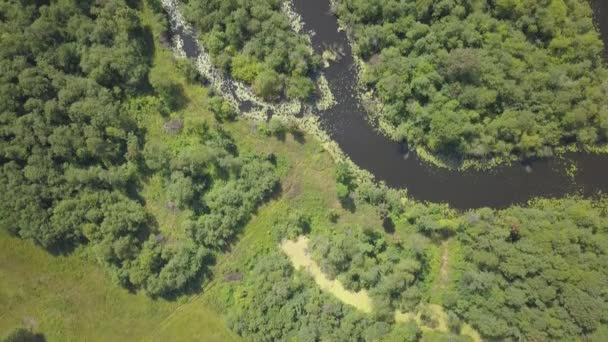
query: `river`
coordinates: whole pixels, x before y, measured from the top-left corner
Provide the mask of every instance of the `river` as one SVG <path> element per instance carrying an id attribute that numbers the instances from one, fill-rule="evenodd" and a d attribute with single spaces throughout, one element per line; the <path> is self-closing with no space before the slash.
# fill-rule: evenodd
<path id="1" fill-rule="evenodd" d="M 608 1 L 604 0 L 590 0 L 591 6 L 593 10 L 594 14 L 594 18 L 597 25 L 600 31 L 604 45 L 604 58 L 608 61 Z"/>
<path id="2" fill-rule="evenodd" d="M 407 151 L 399 144 L 378 133 L 370 123 L 357 95 L 357 70 L 345 32 L 339 32 L 336 17 L 330 13 L 328 0 L 294 0 L 295 9 L 302 16 L 306 31 L 315 31 L 311 39 L 316 52 L 320 54 L 327 45 L 343 48 L 344 56 L 324 70 L 329 85 L 338 103 L 328 110 L 318 113 L 323 127 L 355 164 L 373 174 L 379 180 L 392 187 L 407 189 L 409 196 L 417 200 L 436 202 L 445 202 L 458 209 L 485 207 L 499 208 L 527 201 L 536 197 L 561 197 L 568 194 L 578 194 L 589 197 L 608 190 L 608 155 L 597 155 L 582 153 L 567 153 L 563 159 L 551 158 L 503 167 L 490 171 L 455 171 L 436 167 L 420 160 L 413 151 Z M 189 58 L 198 58 L 201 52 L 192 34 L 172 21 L 172 33 L 182 39 L 184 51 Z M 603 0 L 595 0 L 593 6 L 605 43 L 608 36 L 608 4 Z M 577 171 L 574 177 L 567 176 L 567 164 L 576 163 Z M 166 7 L 175 1 L 166 0 Z"/>
<path id="3" fill-rule="evenodd" d="M 306 31 L 313 31 L 312 42 L 317 53 L 322 53 L 326 46 L 340 46 L 344 52 L 344 57 L 324 71 L 338 104 L 327 111 L 319 113 L 325 128 L 346 154 L 358 165 L 374 174 L 376 178 L 393 187 L 406 188 L 409 195 L 418 200 L 447 203 L 456 208 L 463 209 L 487 206 L 494 207 L 503 207 L 516 203 L 523 203 L 534 197 L 555 197 L 575 193 L 589 196 L 608 190 L 608 155 L 594 155 L 583 153 L 567 153 L 564 158 L 568 163 L 556 158 L 544 159 L 497 169 L 492 171 L 456 171 L 438 168 L 420 160 L 413 151 L 405 151 L 401 145 L 388 139 L 373 129 L 356 93 L 357 83 L 355 63 L 345 33 L 339 31 L 336 17 L 330 13 L 329 2 L 325 0 L 294 0 L 295 9 L 302 17 Z M 605 40 L 608 35 L 608 5 L 605 0 L 597 0 L 594 6 Z M 567 176 L 566 165 L 575 162 L 578 169 L 574 178 Z"/>

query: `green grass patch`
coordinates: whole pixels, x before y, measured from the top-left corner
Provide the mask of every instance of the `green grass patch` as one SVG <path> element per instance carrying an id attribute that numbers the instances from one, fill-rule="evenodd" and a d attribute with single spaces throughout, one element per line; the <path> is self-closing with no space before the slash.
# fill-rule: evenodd
<path id="1" fill-rule="evenodd" d="M 33 243 L 9 236 L 6 232 L 0 230 L 0 308 L 0 332 L 9 331 L 16 327 L 33 324 L 36 330 L 44 334 L 48 341 L 116 341 L 165 340 L 169 336 L 176 340 L 231 341 L 234 337 L 218 314 L 199 303 L 193 305 L 183 304 L 184 300 L 170 301 L 161 299 L 153 300 L 141 293 L 134 294 L 114 284 L 103 268 L 87 258 L 82 249 L 68 256 L 52 256 Z M 176 313 L 182 313 L 182 307 L 188 307 L 188 316 L 193 319 L 183 322 L 189 324 L 186 329 L 171 329 Z"/>

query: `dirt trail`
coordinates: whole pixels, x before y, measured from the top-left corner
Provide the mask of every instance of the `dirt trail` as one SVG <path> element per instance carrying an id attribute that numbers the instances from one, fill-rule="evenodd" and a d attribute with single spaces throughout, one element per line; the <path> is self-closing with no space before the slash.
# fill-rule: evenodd
<path id="1" fill-rule="evenodd" d="M 309 239 L 305 236 L 299 236 L 295 241 L 285 240 L 280 246 L 282 250 L 289 258 L 296 269 L 302 268 L 312 275 L 316 283 L 321 289 L 330 293 L 346 304 L 350 305 L 365 313 L 371 313 L 373 310 L 373 305 L 370 295 L 364 290 L 353 292 L 345 289 L 342 283 L 337 279 L 331 280 L 325 275 L 309 253 L 308 248 Z M 434 328 L 426 326 L 422 323 L 421 316 L 421 312 L 405 312 L 395 311 L 395 317 L 396 322 L 405 322 L 413 320 L 425 331 L 433 331 L 448 332 L 448 323 L 447 314 L 441 305 L 431 304 L 427 304 L 426 306 L 432 314 L 437 324 Z M 469 325 L 465 323 L 462 326 L 460 333 L 470 337 L 476 342 L 481 342 L 482 340 L 479 334 Z M 441 275 L 443 281 L 444 271 L 447 282 L 447 266 L 448 252 L 447 243 L 444 243 L 443 248 Z"/>
<path id="2" fill-rule="evenodd" d="M 312 275 L 315 281 L 321 289 L 330 293 L 343 302 L 356 308 L 366 313 L 371 313 L 373 308 L 371 299 L 365 290 L 357 292 L 347 291 L 338 279 L 330 280 L 321 270 L 317 263 L 313 261 L 307 250 L 309 240 L 306 236 L 301 236 L 295 241 L 286 240 L 282 243 L 281 247 L 283 251 L 289 258 L 296 269 L 303 268 Z"/>

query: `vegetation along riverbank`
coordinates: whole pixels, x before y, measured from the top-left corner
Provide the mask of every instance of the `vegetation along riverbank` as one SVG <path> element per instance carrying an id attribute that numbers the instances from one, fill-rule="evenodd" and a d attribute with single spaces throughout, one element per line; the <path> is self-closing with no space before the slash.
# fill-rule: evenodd
<path id="1" fill-rule="evenodd" d="M 514 1 L 488 2 L 423 3 L 391 1 L 357 2 L 335 0 L 332 7 L 351 39 L 354 52 L 361 62 L 360 81 L 365 90 L 369 111 L 378 117 L 384 131 L 395 140 L 405 140 L 419 151 L 421 157 L 439 166 L 466 168 L 489 168 L 505 163 L 540 157 L 549 157 L 569 151 L 605 152 L 607 135 L 606 70 L 602 55 L 603 47 L 588 1 L 552 1 L 549 7 L 539 0 L 525 6 Z"/>
<path id="2" fill-rule="evenodd" d="M 196 62 L 177 53 L 170 29 L 171 21 L 160 2 L 111 0 L 102 2 L 14 2 L 1 4 L 0 77 L 1 127 L 0 134 L 0 298 L 0 332 L 8 341 L 22 333 L 43 336 L 48 340 L 349 341 L 605 340 L 608 335 L 608 199 L 572 197 L 539 199 L 504 209 L 455 210 L 447 204 L 428 203 L 409 198 L 406 191 L 386 187 L 343 158 L 325 133 L 311 134 L 301 128 L 312 119 L 287 120 L 280 114 L 272 121 L 250 120 L 198 70 Z M 279 1 L 249 3 L 188 1 L 179 6 L 206 26 L 205 46 L 222 37 L 215 59 L 235 63 L 251 40 L 263 48 L 284 44 L 288 51 L 303 55 L 309 72 L 314 60 L 308 40 L 295 34 Z M 290 78 L 310 76 L 296 68 L 275 70 L 284 87 L 271 97 L 289 96 Z M 247 24 L 246 29 L 264 33 L 243 36 L 226 22 Z M 293 250 L 313 272 L 294 267 Z M 272 63 L 269 55 L 255 57 L 267 70 Z M 282 30 L 269 33 L 261 26 L 277 22 Z M 288 250 L 290 241 L 307 241 Z"/>

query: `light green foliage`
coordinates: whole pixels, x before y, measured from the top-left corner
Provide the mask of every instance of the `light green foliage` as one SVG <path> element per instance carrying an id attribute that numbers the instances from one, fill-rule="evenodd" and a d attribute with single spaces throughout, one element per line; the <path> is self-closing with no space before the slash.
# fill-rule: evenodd
<path id="1" fill-rule="evenodd" d="M 247 83 L 251 84 L 256 78 L 264 69 L 263 65 L 258 62 L 253 58 L 246 55 L 239 54 L 235 56 L 232 60 L 232 75 L 235 79 L 247 82 Z"/>
<path id="2" fill-rule="evenodd" d="M 336 171 L 337 191 L 338 198 L 344 203 L 348 201 L 350 197 L 351 192 L 355 189 L 354 175 L 348 164 L 344 163 L 341 163 L 337 165 Z"/>
<path id="3" fill-rule="evenodd" d="M 268 133 L 271 135 L 279 137 L 283 137 L 287 131 L 287 127 L 283 121 L 278 118 L 271 118 L 271 119 L 268 123 Z"/>
<path id="4" fill-rule="evenodd" d="M 483 159 L 493 157 L 506 159 L 551 156 L 557 146 L 576 142 L 588 148 L 603 143 L 608 139 L 608 121 L 606 80 L 608 73 L 602 63 L 602 43 L 594 26 L 588 2 L 583 0 L 521 1 L 517 0 L 477 1 L 400 1 L 396 0 L 364 1 L 338 0 L 336 13 L 353 34 L 356 53 L 367 63 L 361 81 L 375 90 L 375 95 L 384 104 L 382 117 L 395 128 L 396 137 L 407 139 L 410 144 L 423 147 L 433 153 Z"/>
<path id="5" fill-rule="evenodd" d="M 150 83 L 162 100 L 167 107 L 168 111 L 172 111 L 178 109 L 183 101 L 183 91 L 181 85 L 163 75 L 155 73 L 152 73 L 150 79 Z"/>
<path id="6" fill-rule="evenodd" d="M 420 328 L 412 320 L 410 322 L 403 324 L 396 325 L 393 329 L 388 335 L 384 336 L 383 340 L 387 342 L 411 342 L 418 341 L 422 334 Z"/>
<path id="7" fill-rule="evenodd" d="M 376 304 L 376 309 L 379 315 L 384 314 L 391 318 L 395 310 L 404 311 L 412 311 L 421 300 L 421 281 L 425 276 L 427 262 L 421 239 L 413 239 L 409 242 L 401 242 L 397 243 L 386 240 L 384 235 L 380 231 L 369 229 L 362 229 L 357 227 L 319 235 L 313 238 L 311 248 L 314 258 L 320 266 L 324 274 L 331 278 L 337 277 L 346 288 L 355 292 L 364 289 L 369 290 Z"/>
<path id="8" fill-rule="evenodd" d="M 289 79 L 287 87 L 286 94 L 288 98 L 293 98 L 301 100 L 306 100 L 310 98 L 314 91 L 315 87 L 313 81 L 307 77 L 300 76 L 296 77 L 293 77 Z"/>
<path id="9" fill-rule="evenodd" d="M 198 71 L 194 60 L 185 58 L 181 58 L 176 61 L 176 65 L 177 69 L 181 72 L 189 83 L 192 84 L 202 83 L 205 79 L 203 75 Z"/>
<path id="10" fill-rule="evenodd" d="M 214 114 L 215 119 L 221 122 L 235 120 L 238 114 L 236 110 L 226 101 L 220 96 L 211 96 L 208 101 L 209 110 Z"/>
<path id="11" fill-rule="evenodd" d="M 219 315 L 203 302 L 184 310 L 185 296 L 177 300 L 156 299 L 124 289 L 112 283 L 105 268 L 98 265 L 91 259 L 87 248 L 79 249 L 67 256 L 53 256 L 29 241 L 18 239 L 0 231 L 0 306 L 8 308 L 0 318 L 0 341 L 18 327 L 24 327 L 49 341 L 114 341 L 165 340 L 169 335 L 172 339 L 183 340 L 202 339 L 206 341 L 235 341 L 235 336 L 228 329 Z M 187 329 L 175 330 L 170 325 L 171 319 L 178 311 L 197 323 Z"/>
<path id="12" fill-rule="evenodd" d="M 183 207 L 189 204 L 193 199 L 195 194 L 194 191 L 195 191 L 192 180 L 190 177 L 184 175 L 184 173 L 180 171 L 176 171 L 171 174 L 171 178 L 167 187 L 167 191 L 170 198 L 175 201 L 178 206 Z"/>
<path id="13" fill-rule="evenodd" d="M 310 229 L 310 218 L 306 216 L 300 212 L 296 211 L 291 211 L 283 216 L 283 217 L 277 218 L 274 224 L 273 232 L 276 236 L 277 244 L 286 239 L 292 240 L 302 235 L 307 233 Z"/>
<path id="14" fill-rule="evenodd" d="M 228 72 L 236 79 L 252 85 L 256 94 L 268 100 L 274 100 L 284 95 L 288 97 L 305 100 L 309 98 L 312 91 L 310 78 L 320 63 L 320 58 L 312 54 L 312 50 L 307 47 L 307 40 L 292 30 L 289 19 L 281 10 L 281 1 L 265 0 L 246 2 L 215 0 L 211 1 L 189 0 L 183 13 L 203 33 L 202 38 L 203 43 L 210 53 L 214 64 Z"/>
<path id="15" fill-rule="evenodd" d="M 283 89 L 283 81 L 281 78 L 280 74 L 273 70 L 265 70 L 257 75 L 253 84 L 253 88 L 257 94 L 263 97 L 264 99 L 269 100 L 275 99 L 278 95 L 282 93 Z"/>

